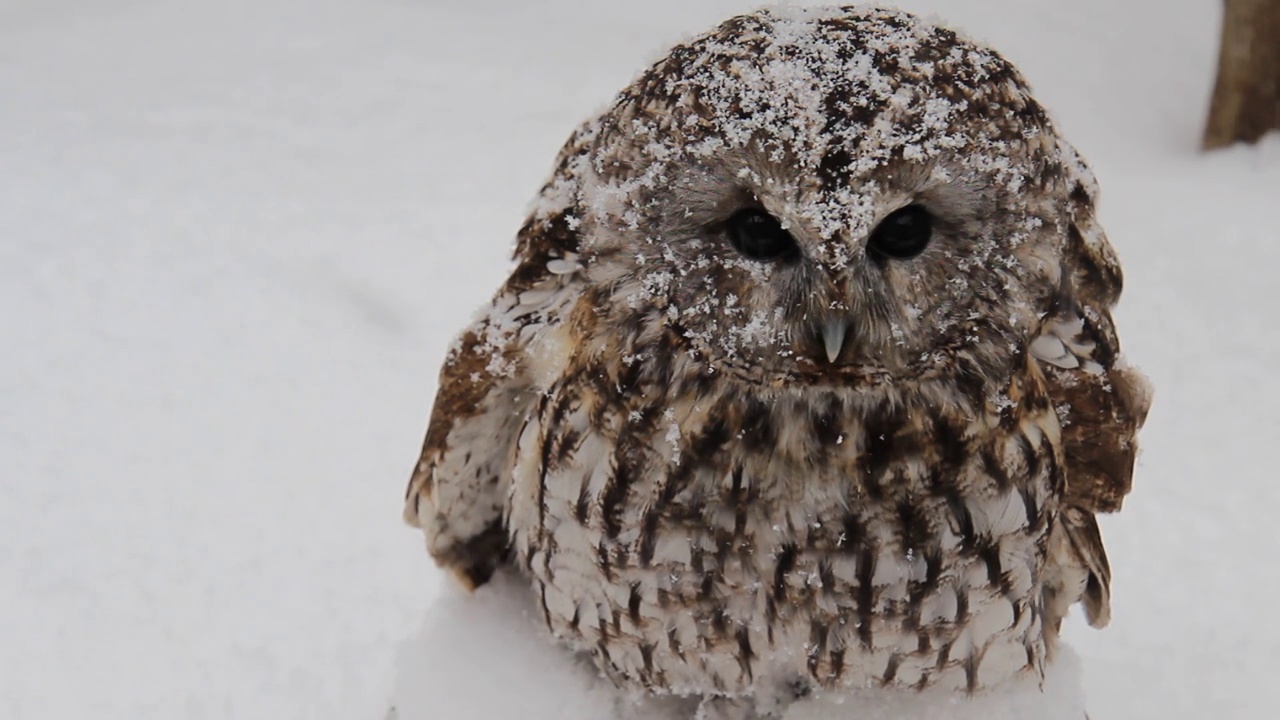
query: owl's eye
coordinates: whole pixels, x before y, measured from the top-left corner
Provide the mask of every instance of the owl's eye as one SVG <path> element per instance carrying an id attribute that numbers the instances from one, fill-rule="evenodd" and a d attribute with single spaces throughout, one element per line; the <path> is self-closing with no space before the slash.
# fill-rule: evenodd
<path id="1" fill-rule="evenodd" d="M 933 216 L 921 205 L 909 205 L 890 214 L 873 230 L 868 241 L 868 249 L 882 257 L 897 259 L 906 259 L 914 257 L 924 251 L 932 236 Z"/>
<path id="2" fill-rule="evenodd" d="M 774 260 L 791 259 L 799 256 L 799 249 L 794 239 L 788 231 L 784 229 L 776 218 L 764 210 L 756 208 L 748 208 L 739 210 L 729 217 L 725 224 L 730 241 L 737 250 L 748 258 L 755 260 Z"/>

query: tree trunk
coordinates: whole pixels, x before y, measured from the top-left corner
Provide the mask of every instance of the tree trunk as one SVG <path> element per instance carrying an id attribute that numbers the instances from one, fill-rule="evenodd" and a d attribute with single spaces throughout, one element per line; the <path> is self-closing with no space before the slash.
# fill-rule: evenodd
<path id="1" fill-rule="evenodd" d="M 1203 143 L 1205 149 L 1220 147 L 1239 141 L 1253 143 L 1270 130 L 1280 128 L 1280 0 L 1225 0 L 1218 73 Z"/>

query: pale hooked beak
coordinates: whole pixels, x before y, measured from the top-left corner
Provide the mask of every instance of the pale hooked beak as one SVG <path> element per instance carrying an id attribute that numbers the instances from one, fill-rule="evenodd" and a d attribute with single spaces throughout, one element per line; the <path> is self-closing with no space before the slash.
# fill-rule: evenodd
<path id="1" fill-rule="evenodd" d="M 842 351 L 848 326 L 846 321 L 832 319 L 822 325 L 821 332 L 824 347 L 827 358 L 830 363 L 834 363 Z"/>

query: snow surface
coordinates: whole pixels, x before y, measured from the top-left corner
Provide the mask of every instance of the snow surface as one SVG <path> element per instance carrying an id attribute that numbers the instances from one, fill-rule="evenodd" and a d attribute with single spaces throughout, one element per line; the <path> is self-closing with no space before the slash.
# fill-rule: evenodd
<path id="1" fill-rule="evenodd" d="M 0 18 L 0 612 L 0 718 L 343 718 L 419 720 L 592 717 L 609 703 L 589 673 L 542 645 L 510 578 L 468 599 L 430 566 L 418 534 L 399 525 L 401 493 L 421 437 L 440 359 L 454 333 L 503 278 L 512 235 L 568 132 L 673 42 L 752 6 L 733 2 L 493 3 L 331 0 L 3 0 Z M 1100 177 L 1103 221 L 1126 266 L 1128 285 L 1117 316 L 1126 350 L 1157 387 L 1135 486 L 1124 513 L 1103 520 L 1115 576 L 1112 626 L 1093 632 L 1076 616 L 1068 626 L 1093 718 L 1271 718 L 1280 651 L 1278 510 L 1279 338 L 1269 308 L 1280 296 L 1269 273 L 1279 258 L 1280 138 L 1204 156 L 1195 152 L 1215 65 L 1219 2 L 908 0 L 904 9 L 939 13 L 1015 61 Z M 1076 669 L 1066 662 L 1058 679 L 1070 691 Z"/>

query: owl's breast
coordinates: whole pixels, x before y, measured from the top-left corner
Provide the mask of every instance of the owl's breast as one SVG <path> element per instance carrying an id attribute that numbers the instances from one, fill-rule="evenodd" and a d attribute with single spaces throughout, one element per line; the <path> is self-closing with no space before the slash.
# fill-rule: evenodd
<path id="1" fill-rule="evenodd" d="M 583 379 L 553 386 L 521 435 L 516 454 L 508 521 L 521 562 L 534 580 L 546 621 L 553 633 L 593 656 L 617 682 L 676 692 L 747 692 L 764 684 L 836 686 L 944 684 L 967 690 L 993 685 L 1021 672 L 1040 672 L 1045 652 L 1040 581 L 1047 537 L 1062 480 L 1050 417 L 950 417 L 945 410 L 877 410 L 834 392 L 801 399 L 693 395 L 622 397 Z"/>

